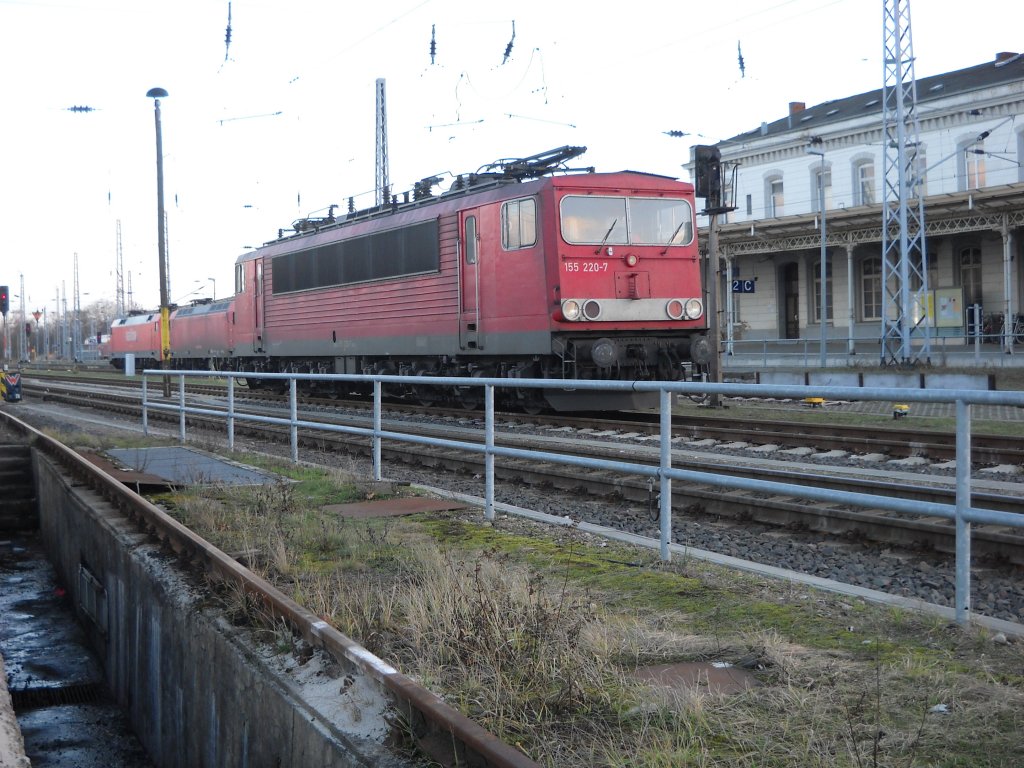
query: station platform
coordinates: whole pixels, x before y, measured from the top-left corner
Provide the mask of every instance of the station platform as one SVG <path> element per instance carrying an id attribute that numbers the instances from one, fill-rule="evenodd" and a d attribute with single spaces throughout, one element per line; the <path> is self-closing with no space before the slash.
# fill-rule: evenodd
<path id="1" fill-rule="evenodd" d="M 793 400 L 749 398 L 723 398 L 722 402 L 725 407 L 740 407 L 762 409 L 766 412 L 775 411 L 801 411 L 814 410 L 829 413 L 852 413 L 883 416 L 892 418 L 894 403 L 883 401 L 831 401 L 826 399 L 820 406 L 813 406 L 800 400 Z M 1005 406 L 973 405 L 971 409 L 972 420 L 1008 422 L 1024 422 L 1024 408 Z M 955 403 L 912 403 L 904 418 L 955 418 Z"/>
<path id="2" fill-rule="evenodd" d="M 793 339 L 748 339 L 734 340 L 731 345 L 723 340 L 720 350 L 723 370 L 760 370 L 777 367 L 812 368 L 820 369 L 820 339 L 812 337 Z M 929 354 L 925 364 L 936 370 L 944 369 L 998 371 L 1005 369 L 1016 369 L 1024 374 L 1024 345 L 1019 344 L 1004 348 L 1000 344 L 964 342 L 962 337 L 940 337 L 932 340 Z M 856 340 L 851 353 L 847 339 L 829 339 L 826 345 L 826 364 L 828 368 L 876 368 L 883 363 L 879 341 Z"/>

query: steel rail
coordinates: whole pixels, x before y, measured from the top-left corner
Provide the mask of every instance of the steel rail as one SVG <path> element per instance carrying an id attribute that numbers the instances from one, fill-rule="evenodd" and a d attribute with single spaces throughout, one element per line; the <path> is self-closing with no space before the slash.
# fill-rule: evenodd
<path id="1" fill-rule="evenodd" d="M 321 648 L 339 660 L 344 659 L 355 668 L 378 682 L 392 697 L 418 747 L 431 758 L 446 767 L 473 765 L 489 768 L 539 768 L 538 764 L 517 749 L 501 741 L 485 729 L 330 625 L 195 533 L 66 446 L 1 410 L 0 416 L 13 428 L 27 438 L 31 445 L 56 461 L 70 473 L 100 495 L 183 559 L 198 562 L 221 579 L 237 584 L 247 593 L 257 597 L 265 604 L 273 616 L 283 618 L 312 646 Z"/>
<path id="2" fill-rule="evenodd" d="M 795 523 L 828 533 L 856 532 L 874 541 L 930 546 L 938 551 L 952 552 L 953 531 L 948 522 L 889 514 L 879 510 L 861 510 L 801 504 L 788 497 L 775 497 L 714 489 L 710 486 L 689 483 L 672 487 L 673 506 L 679 510 L 697 502 L 710 514 L 739 519 L 743 517 L 778 528 Z M 820 474 L 810 475 L 798 469 L 766 468 L 739 461 L 730 463 L 676 456 L 673 460 L 676 468 L 756 481 L 770 481 L 849 492 L 858 490 L 930 504 L 953 503 L 956 489 L 936 486 L 935 482 L 915 485 L 858 477 L 822 465 Z M 550 484 L 568 490 L 583 487 L 596 496 L 615 494 L 634 502 L 642 502 L 654 493 L 645 480 L 580 474 L 567 467 L 508 459 L 496 469 L 501 479 Z M 1014 563 L 1024 562 L 1024 532 L 980 525 L 973 533 L 977 553 L 1003 558 Z M 353 434 L 325 433 L 311 426 L 310 432 L 300 431 L 295 436 L 296 442 L 320 448 L 330 444 L 369 455 L 363 427 L 352 427 Z M 432 452 L 435 461 L 473 473 L 488 472 L 486 460 L 471 452 L 459 451 L 457 446 L 444 453 Z M 987 509 L 1017 513 L 1024 511 L 1024 496 L 1012 496 L 975 489 L 972 495 L 974 503 Z M 623 444 L 613 442 L 588 444 L 573 443 L 575 452 L 592 458 L 612 460 L 623 458 Z M 289 428 L 269 423 L 250 423 L 235 430 L 262 436 L 275 435 L 283 441 L 293 441 Z M 188 413 L 189 425 L 220 427 L 225 411 L 208 407 Z M 407 463 L 424 463 L 423 450 L 388 442 L 387 455 Z M 531 436 L 502 435 L 504 446 L 526 450 L 540 446 Z M 634 462 L 654 467 L 660 462 L 652 449 L 635 447 Z M 107 395 L 122 404 L 113 410 L 137 415 L 141 409 L 131 396 Z M 75 395 L 58 397 L 66 403 L 95 408 L 98 400 Z M 415 432 L 424 437 L 450 434 L 448 427 L 419 426 Z M 181 415 L 152 410 L 149 417 L 180 424 Z M 460 439 L 478 444 L 486 442 L 480 435 L 465 435 Z"/>
<path id="3" fill-rule="evenodd" d="M 892 456 L 925 456 L 936 459 L 953 459 L 956 454 L 956 436 L 952 432 L 892 426 L 861 426 L 845 424 L 823 424 L 806 421 L 786 422 L 773 418 L 744 419 L 741 424 L 726 416 L 700 416 L 676 413 L 672 420 L 672 434 L 697 439 L 710 438 L 723 441 L 770 442 L 784 446 L 807 445 L 810 440 L 822 449 L 861 450 L 885 453 Z M 645 431 L 656 435 L 659 429 L 658 413 L 637 412 L 608 417 L 576 417 L 569 415 L 550 415 L 502 414 L 502 418 L 540 424 L 585 426 L 601 430 Z M 971 452 L 972 461 L 981 464 L 1024 464 L 1024 446 L 1017 437 L 976 434 L 972 436 Z M 409 403 L 394 405 L 418 414 L 466 415 L 474 413 L 454 408 L 424 407 Z M 328 407 L 346 406 L 372 408 L 372 403 L 366 400 L 350 402 L 304 395 L 303 401 Z M 227 392 L 227 386 L 188 382 L 187 393 L 221 397 Z M 244 399 L 288 404 L 289 395 L 244 389 Z M 122 376 L 88 380 L 120 388 L 139 388 L 139 382 L 127 380 Z M 41 376 L 38 381 L 83 382 L 82 378 L 69 375 Z M 35 381 L 23 379 L 23 390 L 27 393 L 36 387 Z M 235 396 L 242 399 L 236 387 Z"/>

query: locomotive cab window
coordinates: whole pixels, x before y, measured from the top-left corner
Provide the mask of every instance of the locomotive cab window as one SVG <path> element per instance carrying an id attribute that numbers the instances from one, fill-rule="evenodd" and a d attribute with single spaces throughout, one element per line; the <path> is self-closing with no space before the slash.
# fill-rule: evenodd
<path id="1" fill-rule="evenodd" d="M 693 218 L 689 204 L 684 200 L 659 198 L 629 198 L 629 239 L 631 244 L 666 245 L 687 245 L 693 240 Z"/>
<path id="2" fill-rule="evenodd" d="M 475 216 L 468 216 L 465 220 L 465 260 L 467 264 L 477 264 L 477 228 Z"/>
<path id="3" fill-rule="evenodd" d="M 502 206 L 501 213 L 502 237 L 502 246 L 504 250 L 515 250 L 534 246 L 537 240 L 536 229 L 536 202 L 532 197 L 507 202 Z"/>
<path id="4" fill-rule="evenodd" d="M 693 241 L 693 214 L 691 206 L 686 200 L 665 198 L 635 198 L 587 196 L 565 196 L 560 203 L 562 238 L 569 244 L 633 245 L 685 245 Z"/>
<path id="5" fill-rule="evenodd" d="M 234 287 L 236 294 L 244 292 L 244 275 L 243 264 L 235 264 Z"/>

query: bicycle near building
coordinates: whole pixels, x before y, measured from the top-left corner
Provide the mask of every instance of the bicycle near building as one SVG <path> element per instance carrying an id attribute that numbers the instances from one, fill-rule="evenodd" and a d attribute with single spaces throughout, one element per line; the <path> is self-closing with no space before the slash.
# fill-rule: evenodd
<path id="1" fill-rule="evenodd" d="M 983 340 L 987 343 L 1000 343 L 1004 333 L 1004 313 L 992 313 L 985 316 L 982 325 L 982 332 Z M 1013 322 L 1008 340 L 1012 344 L 1024 344 L 1024 314 L 1018 313 L 1013 316 Z"/>

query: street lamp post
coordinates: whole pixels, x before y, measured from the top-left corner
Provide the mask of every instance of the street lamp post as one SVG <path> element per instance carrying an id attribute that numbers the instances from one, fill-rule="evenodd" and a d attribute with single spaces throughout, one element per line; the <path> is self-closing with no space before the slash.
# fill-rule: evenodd
<path id="1" fill-rule="evenodd" d="M 827 364 L 827 271 L 826 248 L 826 216 L 825 193 L 825 153 L 823 149 L 819 150 L 808 148 L 806 153 L 821 156 L 821 163 L 818 181 L 820 224 L 820 362 L 820 367 L 825 368 Z M 819 137 L 816 141 L 812 140 L 813 144 L 822 144 Z"/>
<path id="2" fill-rule="evenodd" d="M 161 88 L 151 88 L 145 96 L 154 99 L 156 144 L 158 232 L 160 303 L 161 368 L 168 370 L 170 351 L 169 313 L 168 290 L 166 268 L 166 243 L 164 221 L 165 214 L 164 207 L 163 162 L 160 99 L 168 96 L 167 91 Z M 164 397 L 170 397 L 170 377 L 165 375 L 163 385 Z"/>

